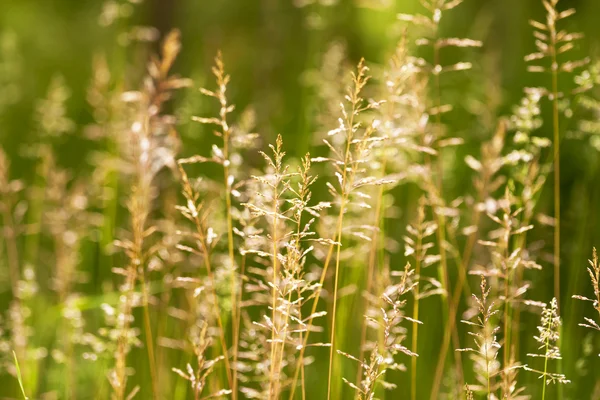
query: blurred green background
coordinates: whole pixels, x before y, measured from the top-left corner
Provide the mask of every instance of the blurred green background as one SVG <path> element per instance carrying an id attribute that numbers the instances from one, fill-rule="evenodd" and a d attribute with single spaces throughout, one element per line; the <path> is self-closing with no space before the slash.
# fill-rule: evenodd
<path id="1" fill-rule="evenodd" d="M 177 73 L 194 79 L 194 86 L 212 85 L 211 67 L 215 54 L 220 48 L 232 80 L 230 97 L 240 110 L 252 104 L 257 112 L 257 129 L 264 143 L 272 142 L 277 132 L 283 135 L 289 155 L 301 156 L 313 145 L 313 132 L 319 128 L 316 117 L 321 109 L 317 88 L 306 84 L 306 72 L 320 67 L 323 55 L 334 41 L 345 46 L 348 65 L 353 65 L 363 56 L 372 68 L 383 65 L 395 48 L 403 29 L 395 15 L 421 10 L 417 0 L 315 0 L 304 3 L 285 0 L 148 0 L 136 7 L 131 18 L 104 28 L 99 22 L 104 2 L 88 0 L 2 0 L 0 4 L 0 88 L 10 98 L 0 107 L 0 144 L 12 162 L 11 179 L 21 179 L 27 184 L 33 181 L 36 166 L 25 153 L 40 140 L 35 110 L 38 100 L 45 97 L 51 79 L 60 74 L 72 93 L 66 104 L 69 117 L 77 124 L 73 133 L 52 139 L 58 164 L 71 170 L 74 176 L 88 174 L 90 166 L 85 162 L 94 145 L 83 138 L 83 128 L 93 120 L 85 95 L 92 76 L 92 60 L 96 54 L 105 53 L 114 71 L 125 65 L 139 66 L 125 72 L 139 82 L 148 51 L 138 48 L 131 52 L 118 44 L 119 36 L 128 24 L 155 26 L 163 34 L 174 28 L 181 29 L 183 50 L 175 66 Z M 445 83 L 444 101 L 455 105 L 455 111 L 445 118 L 452 134 L 466 139 L 456 158 L 478 150 L 480 143 L 492 135 L 495 123 L 486 125 L 471 99 L 492 105 L 491 116 L 508 115 L 522 97 L 524 87 L 546 85 L 545 77 L 527 73 L 523 57 L 534 49 L 529 19 L 542 19 L 545 11 L 538 0 L 467 0 L 442 20 L 442 30 L 450 36 L 483 40 L 484 47 L 467 55 L 475 70 Z M 574 124 L 563 124 L 562 170 L 561 183 L 563 219 L 562 272 L 564 335 L 562 349 L 572 384 L 565 389 L 565 399 L 589 399 L 600 376 L 600 361 L 592 356 L 582 363 L 584 332 L 577 325 L 586 314 L 585 305 L 570 299 L 570 294 L 590 292 L 585 267 L 600 234 L 600 156 L 588 137 L 579 135 Z M 194 88 L 179 94 L 173 105 L 181 119 L 179 131 L 185 142 L 184 157 L 204 147 L 211 133 L 206 127 L 188 122 L 191 114 L 200 115 L 210 107 Z M 595 56 L 600 34 L 600 0 L 562 0 L 560 8 L 577 7 L 578 14 L 566 23 L 570 31 L 581 31 L 587 36 L 576 48 L 577 54 Z M 439 343 L 442 333 L 439 318 L 439 300 L 425 301 L 421 343 Z M 427 389 L 432 382 L 438 348 L 425 348 L 419 358 L 420 384 Z M 84 247 L 83 267 L 95 277 L 111 274 L 92 245 Z M 540 274 L 530 297 L 546 301 L 551 296 L 552 276 L 550 267 Z M 82 390 L 80 399 L 106 396 L 107 384 L 89 367 L 81 367 L 90 375 L 89 394 Z M 471 184 L 458 168 L 445 177 L 450 195 L 462 193 Z M 400 206 L 411 210 L 420 194 L 410 187 L 393 192 Z M 15 380 L 0 370 L 0 398 L 17 396 Z M 389 227 L 390 234 L 400 238 L 407 221 L 404 214 Z M 0 308 L 6 308 L 10 296 L 8 282 L 0 281 Z M 538 207 L 551 215 L 552 200 L 549 186 Z M 545 241 L 545 248 L 551 253 L 551 233 L 543 231 L 533 238 Z M 408 374 L 399 376 L 398 395 L 408 391 Z M 38 392 L 48 391 L 57 377 L 47 377 Z M 315 385 L 327 385 L 320 375 L 314 373 L 307 378 Z M 546 122 L 538 135 L 551 137 L 551 125 Z M 42 329 L 52 330 L 52 317 L 39 323 Z M 138 371 L 134 379 L 143 386 L 146 374 Z M 563 86 L 572 85 L 572 76 L 563 76 Z M 544 120 L 549 121 L 550 106 L 544 105 Z M 2 278 L 6 278 L 5 260 L 1 260 Z M 144 364 L 144 352 L 138 353 L 140 366 Z M 525 379 L 535 383 L 535 377 L 523 373 Z M 90 296 L 99 289 L 89 285 Z M 149 398 L 145 387 L 140 398 Z"/>

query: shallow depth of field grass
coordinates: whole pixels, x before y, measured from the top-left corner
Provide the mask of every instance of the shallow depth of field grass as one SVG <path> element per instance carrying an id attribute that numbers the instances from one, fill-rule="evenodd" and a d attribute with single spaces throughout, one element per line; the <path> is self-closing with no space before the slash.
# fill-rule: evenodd
<path id="1" fill-rule="evenodd" d="M 600 265 L 595 248 L 600 242 L 600 59 L 597 53 L 600 7 L 596 0 L 408 0 L 186 1 L 114 0 L 96 2 L 5 0 L 0 9 L 0 399 L 411 399 L 600 399 Z"/>

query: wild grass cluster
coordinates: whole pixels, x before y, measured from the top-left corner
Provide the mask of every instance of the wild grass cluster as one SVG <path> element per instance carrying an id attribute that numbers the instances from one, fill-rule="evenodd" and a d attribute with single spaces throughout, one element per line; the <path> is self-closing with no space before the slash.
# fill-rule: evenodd
<path id="1" fill-rule="evenodd" d="M 101 52 L 93 59 L 86 106 L 94 122 L 80 127 L 69 113 L 70 83 L 57 74 L 33 109 L 37 139 L 14 154 L 0 148 L 0 187 L 1 237 L 0 398 L 51 399 L 376 399 L 600 399 L 600 266 L 595 248 L 589 248 L 590 264 L 566 269 L 573 246 L 564 246 L 564 214 L 574 212 L 562 206 L 561 147 L 567 140 L 585 142 L 585 147 L 600 147 L 600 62 L 592 56 L 576 57 L 590 43 L 567 22 L 576 12 L 560 0 L 540 0 L 541 21 L 530 20 L 532 54 L 523 55 L 523 65 L 531 74 L 531 84 L 522 89 L 522 99 L 505 111 L 500 108 L 493 75 L 482 73 L 484 40 L 455 36 L 441 28 L 448 15 L 461 12 L 463 0 L 420 0 L 420 12 L 398 14 L 397 44 L 385 64 L 353 59 L 336 43 L 302 79 L 316 99 L 310 152 L 299 154 L 290 136 L 260 133 L 255 104 L 236 104 L 236 77 L 228 72 L 237 55 L 217 52 L 212 65 L 200 65 L 208 79 L 191 79 L 176 72 L 187 42 L 176 29 L 163 34 L 156 28 L 128 23 L 143 4 L 132 0 L 105 3 L 98 22 L 119 31 L 115 54 Z M 18 42 L 7 33 L 0 46 L 0 114 L 20 100 Z M 58 150 L 66 136 L 75 136 L 86 155 L 77 168 L 65 167 Z M 192 124 L 202 133 L 202 147 L 190 146 L 182 127 Z M 461 118 L 471 122 L 477 135 L 455 127 Z M 456 93 L 467 82 L 487 93 Z M 19 173 L 23 161 L 35 167 L 31 177 Z M 144 61 L 114 55 L 141 54 Z"/>

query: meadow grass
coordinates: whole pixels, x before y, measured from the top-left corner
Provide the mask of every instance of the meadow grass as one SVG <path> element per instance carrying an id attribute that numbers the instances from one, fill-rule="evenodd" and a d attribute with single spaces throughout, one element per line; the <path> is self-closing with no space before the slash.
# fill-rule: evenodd
<path id="1" fill-rule="evenodd" d="M 600 333 L 600 268 L 595 248 L 587 270 L 591 285 L 583 286 L 584 266 L 573 272 L 562 266 L 577 261 L 569 233 L 589 237 L 590 227 L 569 224 L 578 210 L 565 208 L 564 180 L 560 171 L 573 140 L 589 152 L 600 137 L 600 64 L 590 56 L 576 56 L 585 38 L 566 29 L 575 12 L 558 0 L 540 0 L 541 23 L 531 18 L 534 52 L 524 57 L 528 72 L 543 74 L 543 79 L 518 88 L 520 102 L 504 99 L 504 111 L 472 86 L 496 79 L 482 72 L 484 41 L 452 34 L 444 24 L 470 0 L 419 0 L 419 10 L 395 15 L 394 47 L 384 63 L 353 59 L 335 42 L 299 80 L 305 84 L 298 98 L 314 100 L 310 122 L 302 125 L 303 138 L 259 131 L 269 118 L 282 118 L 267 93 L 272 87 L 262 87 L 252 106 L 236 106 L 248 100 L 238 92 L 241 56 L 225 52 L 211 53 L 214 65 L 195 66 L 202 79 L 182 77 L 178 72 L 189 41 L 176 28 L 162 35 L 157 28 L 134 23 L 142 0 L 106 1 L 99 17 L 100 26 L 116 31 L 117 44 L 94 57 L 86 100 L 79 106 L 92 118 L 83 127 L 72 113 L 72 90 L 67 79 L 57 74 L 32 110 L 36 142 L 17 151 L 3 145 L 0 149 L 0 216 L 2 223 L 0 253 L 3 311 L 0 322 L 0 397 L 43 399 L 303 399 L 561 399 L 600 398 L 600 377 L 597 373 Z M 14 86 L 22 69 L 12 35 L 0 45 L 0 115 L 7 114 L 25 90 Z M 336 17 L 324 4 L 298 1 L 294 6 L 306 12 L 308 25 L 325 26 Z M 64 165 L 61 149 L 71 139 L 84 155 L 75 166 Z M 309 39 L 311 48 L 322 36 L 316 33 Z M 24 163 L 30 166 L 30 175 L 19 172 Z"/>

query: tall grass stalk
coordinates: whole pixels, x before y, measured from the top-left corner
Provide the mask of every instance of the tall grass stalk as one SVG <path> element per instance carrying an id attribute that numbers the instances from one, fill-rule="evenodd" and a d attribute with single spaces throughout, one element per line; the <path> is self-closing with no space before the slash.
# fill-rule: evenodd
<path id="1" fill-rule="evenodd" d="M 334 239 L 328 249 L 327 255 L 325 259 L 322 271 L 320 276 L 318 289 L 313 301 L 310 314 L 307 323 L 307 328 L 300 351 L 293 378 L 291 382 L 291 387 L 289 400 L 293 400 L 295 393 L 298 380 L 300 375 L 300 370 L 304 371 L 304 354 L 308 344 L 309 335 L 312 327 L 321 293 L 321 292 L 336 243 Z M 338 220 L 342 218 L 341 212 L 338 216 Z M 304 385 L 302 385 L 302 392 L 305 390 Z M 336 226 L 340 223 L 338 222 Z"/>
<path id="2" fill-rule="evenodd" d="M 340 258 L 340 254 L 342 242 L 343 215 L 345 204 L 345 199 L 342 199 L 340 206 L 340 215 L 338 222 L 336 233 L 336 237 L 338 242 L 336 252 L 336 257 L 334 285 L 332 316 L 332 323 L 330 341 L 329 367 L 328 374 L 328 384 L 327 399 L 329 400 L 331 396 L 331 389 L 332 373 L 334 361 L 335 338 L 336 318 L 337 297 L 339 276 Z M 345 174 L 342 181 L 345 185 L 346 179 Z"/>
<path id="3" fill-rule="evenodd" d="M 227 252 L 229 261 L 231 288 L 230 286 L 231 307 L 232 343 L 238 343 L 239 339 L 238 297 L 237 293 L 238 285 L 238 281 L 236 273 L 236 262 L 234 254 L 233 224 L 232 217 L 232 194 L 231 196 L 233 178 L 230 175 L 230 147 L 232 128 L 228 122 L 227 115 L 233 111 L 234 106 L 229 104 L 226 93 L 228 84 L 230 80 L 230 76 L 225 73 L 224 62 L 220 51 L 215 58 L 215 64 L 213 70 L 218 88 L 216 92 L 212 92 L 205 89 L 200 89 L 204 94 L 216 98 L 220 104 L 218 124 L 221 130 L 220 135 L 222 139 L 223 145 L 222 149 L 223 183 L 225 187 L 225 200 L 227 228 Z M 233 362 L 234 368 L 232 374 L 232 399 L 236 400 L 238 395 L 237 386 L 237 369 L 238 351 L 237 346 L 233 346 L 232 350 L 233 354 Z"/>
<path id="4" fill-rule="evenodd" d="M 122 97 L 124 101 L 129 102 L 135 110 L 134 118 L 130 130 L 131 139 L 127 148 L 127 155 L 133 169 L 132 188 L 127 205 L 130 215 L 131 239 L 119 243 L 129 259 L 126 269 L 118 272 L 126 276 L 126 283 L 122 327 L 120 334 L 117 356 L 116 378 L 113 383 L 118 399 L 122 399 L 125 394 L 127 378 L 126 365 L 126 357 L 128 352 L 129 330 L 129 319 L 133 319 L 132 313 L 134 285 L 139 278 L 142 288 L 143 312 L 145 336 L 153 397 L 157 400 L 159 387 L 149 306 L 149 297 L 147 284 L 148 260 L 154 250 L 147 248 L 147 239 L 158 229 L 150 223 L 154 184 L 153 180 L 158 172 L 165 167 L 175 168 L 173 143 L 163 137 L 163 130 L 171 129 L 174 122 L 172 117 L 161 114 L 163 105 L 171 96 L 173 90 L 189 86 L 189 81 L 169 74 L 172 66 L 181 48 L 179 32 L 175 30 L 167 34 L 162 44 L 160 58 L 153 58 L 148 67 L 148 73 L 142 91 L 124 93 Z"/>
<path id="5" fill-rule="evenodd" d="M 565 384 L 569 383 L 564 374 L 549 372 L 549 359 L 560 360 L 562 358 L 559 348 L 557 345 L 560 339 L 560 332 L 561 320 L 558 314 L 558 302 L 554 297 L 549 305 L 544 303 L 541 318 L 541 322 L 537 328 L 539 333 L 534 339 L 540 344 L 539 348 L 544 350 L 543 354 L 528 353 L 528 356 L 538 358 L 544 358 L 544 367 L 543 371 L 536 370 L 526 366 L 523 367 L 525 370 L 536 373 L 543 382 L 542 396 L 542 400 L 545 400 L 547 383 L 551 383 Z"/>
<path id="6" fill-rule="evenodd" d="M 345 149 L 339 174 L 341 174 L 339 194 L 340 208 L 336 232 L 337 247 L 336 252 L 334 283 L 332 315 L 331 316 L 332 324 L 331 329 L 328 380 L 328 390 L 327 399 L 329 400 L 331 396 L 332 382 L 332 373 L 334 365 L 335 344 L 336 316 L 339 277 L 340 269 L 340 255 L 342 244 L 342 239 L 344 215 L 345 209 L 349 200 L 349 196 L 354 184 L 354 180 L 357 170 L 357 163 L 361 161 L 360 158 L 361 154 L 357 151 L 358 154 L 353 154 L 353 146 L 364 143 L 364 141 L 373 132 L 371 127 L 366 128 L 363 138 L 359 138 L 357 143 L 355 143 L 355 132 L 359 126 L 354 119 L 362 112 L 370 107 L 368 106 L 363 106 L 363 99 L 360 94 L 370 78 L 366 75 L 368 68 L 364 65 L 364 61 L 362 58 L 358 65 L 356 74 L 353 73 L 353 86 L 348 92 L 346 99 L 349 103 L 351 107 L 348 113 L 342 104 L 343 121 L 341 119 L 341 126 L 338 131 L 343 131 L 345 138 Z"/>
<path id="7" fill-rule="evenodd" d="M 414 320 L 412 324 L 412 336 L 411 351 L 416 354 L 418 354 L 418 328 L 420 297 L 420 285 L 421 263 L 422 234 L 417 236 L 417 242 L 415 248 L 415 274 L 418 280 L 413 290 L 414 295 L 413 306 L 413 316 Z M 416 400 L 417 396 L 417 357 L 411 357 L 411 399 Z M 424 205 L 422 201 L 418 211 L 418 225 L 417 230 L 421 230 L 420 226 L 424 218 Z"/>
<path id="8" fill-rule="evenodd" d="M 337 246 L 336 257 L 336 268 L 334 282 L 334 289 L 332 321 L 329 361 L 328 382 L 328 399 L 331 395 L 331 382 L 334 357 L 335 333 L 335 314 L 337 307 L 337 296 L 338 276 L 340 264 L 340 255 L 344 216 L 345 211 L 355 178 L 357 163 L 361 162 L 360 152 L 365 150 L 362 146 L 367 144 L 369 137 L 373 131 L 373 127 L 366 127 L 363 138 L 355 138 L 354 133 L 361 125 L 355 121 L 355 117 L 364 111 L 378 106 L 378 103 L 371 103 L 367 105 L 363 105 L 364 100 L 361 96 L 361 91 L 370 79 L 366 74 L 368 70 L 362 58 L 357 67 L 357 72 L 352 74 L 353 82 L 345 98 L 351 108 L 346 111 L 345 104 L 341 104 L 343 116 L 340 120 L 340 127 L 330 132 L 330 134 L 344 134 L 344 151 L 340 153 L 336 149 L 334 157 L 341 157 L 341 159 L 319 158 L 314 160 L 331 162 L 336 171 L 339 182 L 339 188 L 336 194 L 340 209 L 336 221 L 336 228 L 328 249 L 319 281 L 319 288 L 314 298 L 311 313 L 308 319 L 306 331 L 291 386 L 290 399 L 293 399 L 301 367 L 304 361 L 304 354 L 320 297 L 321 292 L 334 251 Z M 331 144 L 327 143 L 330 148 L 332 148 Z"/>
<path id="9" fill-rule="evenodd" d="M 215 285 L 216 286 L 209 248 L 206 235 L 206 229 L 204 225 L 204 218 L 200 213 L 203 204 L 198 204 L 199 195 L 195 192 L 190 183 L 187 175 L 182 166 L 187 160 L 179 160 L 179 167 L 182 183 L 184 196 L 187 198 L 187 207 L 179 207 L 180 210 L 194 225 L 195 230 L 194 235 L 198 242 L 199 251 L 202 256 L 204 265 L 205 265 L 210 289 L 210 295 L 214 304 L 214 314 L 217 321 L 219 340 L 225 366 L 229 388 L 233 387 L 231 370 L 229 362 L 229 355 L 225 338 L 225 330 L 221 315 L 221 311 Z"/>
<path id="10" fill-rule="evenodd" d="M 560 189 L 560 128 L 559 124 L 558 83 L 557 44 L 556 41 L 556 28 L 552 27 L 550 32 L 551 36 L 552 72 L 552 88 L 553 122 L 553 149 L 554 171 L 554 218 L 555 222 L 554 233 L 554 249 L 553 253 L 554 271 L 554 296 L 560 306 L 560 247 L 561 205 L 560 198 L 561 194 Z"/>
<path id="11" fill-rule="evenodd" d="M 279 252 L 279 241 L 278 236 L 280 213 L 279 207 L 281 188 L 286 171 L 282 169 L 282 159 L 285 153 L 282 150 L 282 138 L 278 135 L 274 155 L 275 169 L 274 173 L 275 179 L 273 183 L 272 208 L 271 238 L 272 254 L 272 278 L 271 301 L 272 315 L 271 320 L 272 324 L 271 329 L 271 354 L 270 358 L 271 362 L 270 368 L 269 393 L 269 399 L 276 399 L 278 395 L 279 378 L 279 371 L 276 372 L 277 364 L 275 361 L 278 356 L 277 350 L 278 344 L 278 329 L 279 319 L 277 303 L 278 298 L 278 294 L 277 290 L 279 278 L 279 264 L 278 260 Z M 282 347 L 281 352 L 284 352 Z"/>
<path id="12" fill-rule="evenodd" d="M 238 350 L 240 335 L 239 335 L 241 324 L 241 312 L 236 312 L 236 318 L 234 322 L 233 351 L 232 393 L 232 398 L 235 399 L 237 398 L 238 383 L 237 384 L 238 376 L 238 370 L 237 365 L 238 361 L 239 349 Z M 245 276 L 246 264 L 246 256 L 244 253 L 241 258 L 240 276 Z M 238 295 L 237 293 L 236 305 L 241 304 L 243 297 L 243 285 L 240 285 L 240 289 Z"/>
<path id="13" fill-rule="evenodd" d="M 542 23 L 531 20 L 530 24 L 534 29 L 537 51 L 526 56 L 525 61 L 530 62 L 549 58 L 551 79 L 551 87 L 546 92 L 552 103 L 554 187 L 554 249 L 553 253 L 554 273 L 554 295 L 560 307 L 560 220 L 561 216 L 560 179 L 560 119 L 559 98 L 562 94 L 559 89 L 559 84 L 558 80 L 560 72 L 571 72 L 589 62 L 589 57 L 575 61 L 571 60 L 563 62 L 557 57 L 574 49 L 574 42 L 584 36 L 579 33 L 570 33 L 565 30 L 558 30 L 558 22 L 575 14 L 575 9 L 571 8 L 561 12 L 556 9 L 560 0 L 541 0 L 546 12 L 546 22 Z M 527 69 L 531 72 L 547 72 L 549 68 L 538 65 L 530 65 Z"/>
<path id="14" fill-rule="evenodd" d="M 545 400 L 546 391 L 547 383 L 548 360 L 548 357 L 546 356 L 544 359 L 543 383 L 542 396 L 542 400 Z M 545 350 L 545 354 L 547 355 L 548 353 L 550 343 L 550 339 L 548 336 L 546 339 Z"/>
<path id="15" fill-rule="evenodd" d="M 383 227 L 382 210 L 384 200 L 385 186 L 381 185 L 379 189 L 375 210 L 374 219 L 375 224 L 373 224 L 379 228 L 374 230 L 371 239 L 371 245 L 369 251 L 367 274 L 367 281 L 365 289 L 367 294 L 371 294 L 373 287 L 374 276 L 376 272 L 377 256 L 380 248 L 385 250 L 385 236 Z M 362 322 L 359 349 L 359 361 L 364 359 L 367 334 L 367 320 L 363 318 Z M 359 363 L 356 382 L 360 381 L 360 377 L 362 376 L 363 364 Z M 385 175 L 386 170 L 387 158 L 384 158 L 381 169 L 383 175 Z"/>
<path id="16" fill-rule="evenodd" d="M 137 180 L 131 194 L 129 202 L 130 206 L 132 233 L 131 247 L 129 248 L 130 264 L 128 267 L 133 278 L 131 284 L 135 284 L 136 278 L 140 280 L 143 300 L 143 313 L 146 345 L 151 381 L 153 399 L 158 399 L 158 385 L 155 361 L 154 347 L 149 308 L 149 300 L 145 274 L 145 258 L 144 242 L 147 235 L 147 221 L 150 211 L 150 186 L 146 176 L 148 165 L 140 163 L 137 170 Z M 149 122 L 147 119 L 143 128 L 148 136 Z M 143 158 L 140 154 L 139 159 Z"/>
<path id="17" fill-rule="evenodd" d="M 511 174 L 511 178 L 518 182 L 526 189 L 521 192 L 519 201 L 523 206 L 523 215 L 520 221 L 520 226 L 529 226 L 533 220 L 546 178 L 551 171 L 550 163 L 540 164 L 541 151 L 552 144 L 550 140 L 536 140 L 533 132 L 542 121 L 538 119 L 540 110 L 538 106 L 540 98 L 538 94 L 530 93 L 522 101 L 521 105 L 515 108 L 515 115 L 511 117 L 513 129 L 519 126 L 517 135 L 523 137 L 530 137 L 538 143 L 527 150 L 532 161 L 528 162 L 526 173 L 520 179 L 518 169 Z M 529 262 L 534 260 L 527 256 L 528 238 L 528 232 L 524 232 L 514 240 L 513 249 L 520 249 L 520 255 Z M 521 307 L 515 307 L 512 313 L 511 331 L 520 332 Z M 526 268 L 522 265 L 515 272 L 512 280 L 514 287 L 520 287 L 523 283 L 524 272 Z M 511 348 L 506 350 L 519 355 L 520 341 L 520 334 L 515 334 L 511 339 Z"/>
<path id="18" fill-rule="evenodd" d="M 473 362 L 477 367 L 481 367 L 482 361 L 485 365 L 485 371 L 483 380 L 479 375 L 478 379 L 481 383 L 485 379 L 486 400 L 491 400 L 495 398 L 495 392 L 493 384 L 491 380 L 493 371 L 490 370 L 490 365 L 495 359 L 500 345 L 496 340 L 496 333 L 500 329 L 493 324 L 493 318 L 499 312 L 494 307 L 494 302 L 488 302 L 488 298 L 490 294 L 490 289 L 484 276 L 482 274 L 480 287 L 481 293 L 480 297 L 473 295 L 477 308 L 478 312 L 477 318 L 475 322 L 465 320 L 461 321 L 465 324 L 474 328 L 469 334 L 474 337 L 476 348 L 471 348 L 457 349 L 457 352 L 465 352 L 472 353 Z M 476 370 L 476 374 L 481 372 Z"/>
<path id="19" fill-rule="evenodd" d="M 460 347 L 458 334 L 455 323 L 449 319 L 455 305 L 449 300 L 450 294 L 446 241 L 446 218 L 442 210 L 444 206 L 444 191 L 443 182 L 444 178 L 442 144 L 443 127 L 441 114 L 449 109 L 442 104 L 441 74 L 450 72 L 467 70 L 471 68 L 471 63 L 461 62 L 451 65 L 442 65 L 441 50 L 446 47 L 481 47 L 481 42 L 469 39 L 448 39 L 441 36 L 440 22 L 446 12 L 455 8 L 460 5 L 463 1 L 443 0 L 436 1 L 424 0 L 420 3 L 429 11 L 427 15 L 412 15 L 400 14 L 398 18 L 429 30 L 429 34 L 419 40 L 420 45 L 432 46 L 433 59 L 431 64 L 421 60 L 426 66 L 426 70 L 433 81 L 430 87 L 433 99 L 433 106 L 428 113 L 435 116 L 435 124 L 434 128 L 435 136 L 433 146 L 437 152 L 437 163 L 433 165 L 428 154 L 425 162 L 436 175 L 432 188 L 436 193 L 428 193 L 433 209 L 438 225 L 437 238 L 440 259 L 439 264 L 439 278 L 446 292 L 442 297 L 442 306 L 445 323 L 445 335 L 450 334 L 456 348 Z M 437 362 L 436 375 L 430 398 L 436 399 L 445 362 L 446 351 L 441 352 Z M 462 263 L 458 263 L 459 274 L 466 277 L 466 268 Z M 459 357 L 455 357 L 457 371 L 461 370 Z"/>

